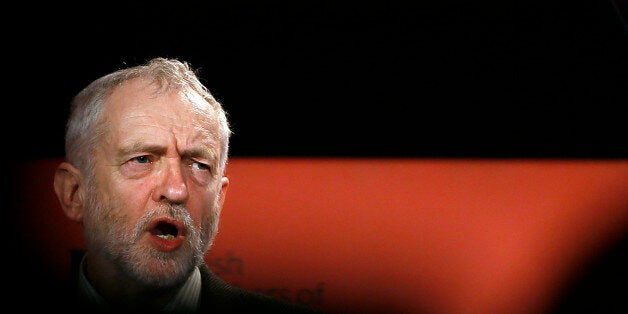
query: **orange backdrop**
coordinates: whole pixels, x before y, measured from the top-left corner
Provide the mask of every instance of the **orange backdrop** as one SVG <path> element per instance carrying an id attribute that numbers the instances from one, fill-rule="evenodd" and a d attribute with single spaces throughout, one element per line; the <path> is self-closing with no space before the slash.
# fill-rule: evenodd
<path id="1" fill-rule="evenodd" d="M 264 158 L 232 157 L 227 172 L 231 181 L 216 242 L 207 259 L 212 268 L 224 279 L 237 285 L 311 305 L 328 313 L 538 313 L 544 311 L 578 269 L 625 232 L 628 224 L 628 160 L 476 159 L 366 158 Z M 15 184 L 19 224 L 26 242 L 57 276 L 68 276 L 71 249 L 84 248 L 80 228 L 64 216 L 52 189 L 54 167 L 62 160 L 52 158 L 19 166 L 19 179 Z"/>

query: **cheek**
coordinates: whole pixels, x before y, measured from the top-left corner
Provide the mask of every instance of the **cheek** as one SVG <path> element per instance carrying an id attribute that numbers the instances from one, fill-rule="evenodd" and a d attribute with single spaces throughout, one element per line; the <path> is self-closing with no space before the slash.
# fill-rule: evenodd
<path id="1" fill-rule="evenodd" d="M 109 188 L 107 192 L 109 196 L 112 214 L 119 216 L 125 216 L 132 220 L 139 218 L 144 212 L 150 209 L 150 206 L 152 186 L 149 182 L 139 180 L 130 185 L 128 181 L 115 183 Z"/>
<path id="2" fill-rule="evenodd" d="M 190 191 L 190 197 L 186 206 L 196 225 L 198 225 L 209 216 L 212 216 L 217 209 L 215 198 L 215 193 L 208 192 L 206 191 Z"/>

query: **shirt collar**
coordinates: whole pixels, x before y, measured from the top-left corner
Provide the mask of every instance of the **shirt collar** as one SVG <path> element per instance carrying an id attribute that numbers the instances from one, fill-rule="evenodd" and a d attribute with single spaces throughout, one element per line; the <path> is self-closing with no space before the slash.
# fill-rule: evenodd
<path id="1" fill-rule="evenodd" d="M 193 312 L 197 310 L 199 306 L 201 287 L 201 277 L 199 268 L 196 267 L 185 283 L 169 303 L 164 308 L 164 312 Z M 105 299 L 96 291 L 87 278 L 85 274 L 85 257 L 84 255 L 79 266 L 78 285 L 78 295 L 79 299 L 83 300 L 89 304 L 93 304 L 100 308 L 107 308 L 108 305 Z"/>

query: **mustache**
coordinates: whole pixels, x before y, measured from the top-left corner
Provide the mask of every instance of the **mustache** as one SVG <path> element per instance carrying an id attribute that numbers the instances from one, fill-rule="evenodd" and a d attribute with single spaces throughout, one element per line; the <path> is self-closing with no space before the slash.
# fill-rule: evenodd
<path id="1" fill-rule="evenodd" d="M 139 238 L 142 233 L 146 230 L 154 219 L 165 216 L 182 222 L 188 233 L 193 233 L 195 232 L 191 216 L 185 206 L 177 204 L 163 204 L 148 211 L 138 220 L 134 229 L 133 234 L 135 239 Z"/>

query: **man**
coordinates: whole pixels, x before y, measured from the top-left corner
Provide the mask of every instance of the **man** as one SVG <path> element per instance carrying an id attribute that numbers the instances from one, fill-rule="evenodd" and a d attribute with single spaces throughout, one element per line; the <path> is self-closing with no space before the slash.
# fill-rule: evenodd
<path id="1" fill-rule="evenodd" d="M 307 312 L 308 308 L 229 285 L 211 272 L 204 262 L 204 256 L 211 246 L 217 231 L 220 213 L 230 181 L 225 175 L 231 131 L 223 107 L 200 82 L 188 64 L 175 59 L 155 58 L 144 65 L 120 70 L 100 78 L 90 84 L 74 98 L 66 131 L 66 160 L 59 165 L 55 173 L 54 188 L 66 216 L 82 224 L 87 249 L 78 269 L 77 304 L 90 310 L 121 311 L 236 313 L 247 312 Z"/>

